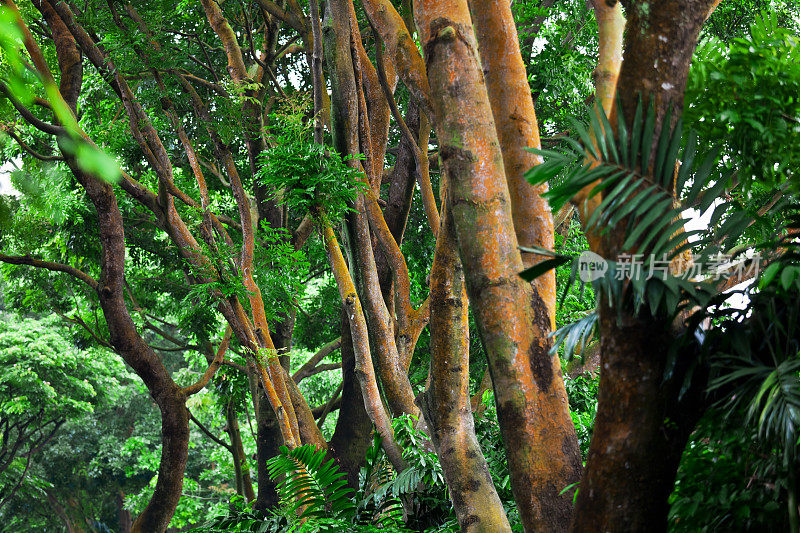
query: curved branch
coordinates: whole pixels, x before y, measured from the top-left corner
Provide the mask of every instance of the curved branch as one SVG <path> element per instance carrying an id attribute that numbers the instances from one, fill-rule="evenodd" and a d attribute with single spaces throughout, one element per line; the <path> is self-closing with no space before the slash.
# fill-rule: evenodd
<path id="1" fill-rule="evenodd" d="M 187 410 L 189 419 L 196 424 L 199 429 L 214 442 L 223 447 L 227 450 L 233 455 L 233 450 L 232 446 L 217 437 L 206 427 L 196 418 Z"/>
<path id="2" fill-rule="evenodd" d="M 230 324 L 226 329 L 226 330 L 215 357 L 211 362 L 205 372 L 198 381 L 191 385 L 184 388 L 183 391 L 188 397 L 200 391 L 205 387 L 221 365 L 230 342 L 232 331 Z"/>
<path id="3" fill-rule="evenodd" d="M 31 111 L 19 102 L 11 92 L 7 85 L 0 81 L 0 93 L 4 94 L 9 100 L 13 106 L 28 123 L 43 132 L 52 135 L 60 135 L 66 133 L 66 131 L 63 127 L 44 122 L 33 115 Z"/>
<path id="4" fill-rule="evenodd" d="M 342 381 L 334 392 L 329 401 L 324 404 L 323 405 L 313 409 L 312 412 L 317 422 L 318 427 L 322 428 L 326 418 L 329 413 L 334 410 L 340 408 L 341 404 L 341 396 L 344 385 Z"/>
<path id="5" fill-rule="evenodd" d="M 321 347 L 314 356 L 311 357 L 298 371 L 293 374 L 292 378 L 298 383 L 303 379 L 312 375 L 312 372 L 319 362 L 341 346 L 342 339 L 341 336 Z"/>
<path id="6" fill-rule="evenodd" d="M 61 156 L 47 156 L 37 152 L 23 141 L 11 128 L 0 125 L 0 131 L 4 132 L 17 142 L 18 145 L 27 153 L 33 157 L 42 161 L 63 161 L 66 159 Z"/>
<path id="7" fill-rule="evenodd" d="M 85 283 L 95 290 L 98 290 L 99 285 L 98 281 L 84 272 L 74 267 L 54 262 L 46 261 L 34 258 L 28 254 L 20 256 L 11 256 L 0 254 L 0 262 L 4 262 L 9 264 L 22 265 L 27 265 L 52 271 L 56 271 L 65 273 Z"/>

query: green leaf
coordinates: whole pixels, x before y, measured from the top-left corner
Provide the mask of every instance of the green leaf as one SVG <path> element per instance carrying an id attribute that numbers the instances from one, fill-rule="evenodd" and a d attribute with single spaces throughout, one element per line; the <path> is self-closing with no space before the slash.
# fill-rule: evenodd
<path id="1" fill-rule="evenodd" d="M 544 260 L 525 270 L 519 274 L 523 279 L 530 282 L 549 271 L 568 262 L 572 259 L 570 256 L 560 256 L 552 259 Z"/>

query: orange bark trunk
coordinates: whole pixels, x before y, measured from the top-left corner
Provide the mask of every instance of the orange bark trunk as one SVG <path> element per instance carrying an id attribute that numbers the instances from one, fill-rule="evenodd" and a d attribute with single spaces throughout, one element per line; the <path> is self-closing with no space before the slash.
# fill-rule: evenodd
<path id="1" fill-rule="evenodd" d="M 541 162 L 541 157 L 529 152 L 525 148 L 541 148 L 538 125 L 526 71 L 519 47 L 516 26 L 508 0 L 471 0 L 470 4 L 482 67 L 503 158 L 504 169 L 509 190 L 514 227 L 519 245 L 524 247 L 537 246 L 549 249 L 554 248 L 554 227 L 552 214 L 548 202 L 541 196 L 547 189 L 547 185 L 531 186 L 523 176 L 529 169 Z M 556 299 L 555 271 L 551 270 L 535 280 L 534 285 L 546 304 L 551 321 L 554 326 Z M 528 268 L 540 260 L 541 256 L 525 252 L 522 255 L 523 265 Z"/>
<path id="2" fill-rule="evenodd" d="M 366 410 L 382 439 L 382 445 L 389 459 L 398 471 L 407 467 L 401 451 L 393 439 L 393 431 L 389 416 L 383 405 L 377 383 L 369 346 L 369 336 L 363 310 L 347 266 L 332 228 L 324 214 L 320 213 L 317 218 L 322 230 L 326 251 L 331 265 L 343 305 L 348 315 L 355 358 L 356 373 L 359 379 Z"/>
<path id="3" fill-rule="evenodd" d="M 463 269 L 458 253 L 452 220 L 445 208 L 430 275 L 431 341 L 430 386 L 422 397 L 421 403 L 443 471 L 461 530 L 467 532 L 511 532 L 504 508 L 493 484 L 492 478 L 476 437 L 469 394 L 469 333 L 468 306 Z"/>
<path id="4" fill-rule="evenodd" d="M 571 513 L 571 493 L 559 493 L 579 478 L 581 467 L 576 437 L 558 365 L 548 353 L 550 345 L 547 335 L 551 327 L 545 303 L 518 275 L 523 266 L 513 225 L 509 193 L 500 150 L 472 31 L 472 23 L 465 0 L 420 0 L 414 7 L 425 53 L 440 154 L 448 180 L 447 192 L 452 202 L 451 210 L 470 297 L 489 360 L 501 428 L 506 447 L 513 490 L 525 528 L 529 531 L 560 531 L 566 529 Z"/>

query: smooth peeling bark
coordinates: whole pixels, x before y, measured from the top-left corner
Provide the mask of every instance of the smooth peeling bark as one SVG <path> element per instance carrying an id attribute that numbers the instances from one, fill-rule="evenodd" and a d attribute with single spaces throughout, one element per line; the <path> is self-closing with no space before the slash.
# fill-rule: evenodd
<path id="1" fill-rule="evenodd" d="M 502 154 L 505 174 L 509 190 L 514 227 L 519 245 L 525 247 L 537 246 L 552 250 L 554 246 L 554 224 L 549 204 L 541 195 L 548 190 L 546 185 L 532 186 L 524 177 L 526 172 L 543 161 L 541 157 L 530 152 L 526 148 L 541 148 L 539 130 L 526 70 L 520 51 L 516 26 L 509 0 L 471 0 L 470 4 L 481 63 Z M 551 321 L 555 326 L 556 287 L 555 269 L 535 279 L 534 286 L 546 304 Z M 534 254 L 522 252 L 523 267 L 528 268 L 543 258 Z"/>
<path id="2" fill-rule="evenodd" d="M 493 484 L 492 477 L 476 437 L 469 394 L 469 330 L 468 307 L 463 268 L 459 257 L 451 218 L 445 209 L 430 275 L 431 339 L 430 386 L 421 398 L 421 406 L 431 431 L 431 437 L 440 460 L 451 500 L 462 532 L 511 532 L 503 505 Z"/>
<path id="3" fill-rule="evenodd" d="M 465 268 L 468 293 L 489 360 L 501 430 L 506 448 L 513 491 L 526 531 L 564 531 L 569 523 L 571 512 L 571 491 L 561 492 L 579 479 L 581 468 L 577 439 L 559 369 L 549 354 L 550 342 L 547 336 L 551 326 L 545 302 L 518 274 L 523 266 L 513 225 L 509 194 L 492 114 L 478 59 L 469 11 L 464 0 L 422 0 L 414 7 L 425 53 L 441 159 L 448 178 L 447 190 L 452 202 L 451 210 L 461 258 Z"/>
<path id="4" fill-rule="evenodd" d="M 671 380 L 665 382 L 664 376 L 671 337 L 667 332 L 670 325 L 646 316 L 635 316 L 625 309 L 619 313 L 601 302 L 599 328 L 601 343 L 601 374 L 598 409 L 586 470 L 577 499 L 573 531 L 665 531 L 667 526 L 668 498 L 673 486 L 679 460 L 689 435 L 704 409 L 697 390 L 693 388 L 679 398 L 684 375 L 680 367 L 674 371 Z M 654 99 L 656 116 L 656 141 L 661 127 L 672 127 L 680 116 L 689 64 L 702 24 L 714 1 L 680 0 L 625 4 L 628 23 L 625 34 L 625 53 L 617 88 L 622 100 L 622 110 L 626 123 L 632 124 L 639 95 L 647 102 Z M 622 254 L 623 230 L 616 230 L 603 237 L 600 250 L 606 258 Z M 672 106 L 672 124 L 664 124 L 666 112 Z"/>

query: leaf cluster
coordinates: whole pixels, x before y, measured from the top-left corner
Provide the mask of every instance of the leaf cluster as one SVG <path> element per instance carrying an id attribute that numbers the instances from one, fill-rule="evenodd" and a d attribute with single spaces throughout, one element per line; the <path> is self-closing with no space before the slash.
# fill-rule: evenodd
<path id="1" fill-rule="evenodd" d="M 277 127 L 270 146 L 266 149 L 261 159 L 262 164 L 256 176 L 258 183 L 274 190 L 272 197 L 297 212 L 305 213 L 322 209 L 333 222 L 347 212 L 352 210 L 351 206 L 361 192 L 366 191 L 367 187 L 362 180 L 363 175 L 353 157 L 343 157 L 322 145 L 309 141 L 309 125 L 304 123 L 296 113 L 272 115 Z"/>

